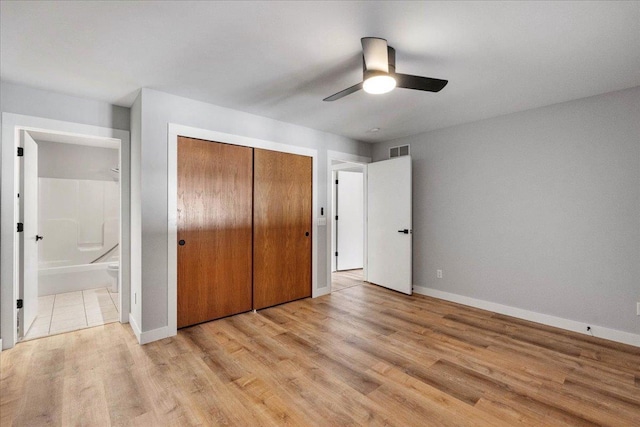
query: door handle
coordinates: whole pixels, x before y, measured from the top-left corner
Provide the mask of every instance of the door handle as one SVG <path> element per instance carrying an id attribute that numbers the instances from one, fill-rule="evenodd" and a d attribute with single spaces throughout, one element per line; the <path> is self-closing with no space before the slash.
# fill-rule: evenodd
<path id="1" fill-rule="evenodd" d="M 186 242 L 184 241 L 186 240 L 181 240 L 183 239 L 179 240 L 178 244 L 181 246 L 184 246 Z"/>
<path id="2" fill-rule="evenodd" d="M 43 236 L 36 235 L 35 238 L 36 242 L 43 239 Z"/>
<path id="3" fill-rule="evenodd" d="M 398 230 L 399 233 L 409 234 L 410 231 L 408 229 L 404 229 L 402 230 Z"/>

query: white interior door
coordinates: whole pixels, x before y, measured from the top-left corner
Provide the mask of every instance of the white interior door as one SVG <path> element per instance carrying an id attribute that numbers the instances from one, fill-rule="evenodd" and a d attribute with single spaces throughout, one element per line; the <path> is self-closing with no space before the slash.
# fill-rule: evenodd
<path id="1" fill-rule="evenodd" d="M 367 230 L 368 236 L 368 269 L 367 280 L 372 283 L 408 294 L 412 294 L 412 172 L 410 155 L 368 164 L 367 170 L 368 186 L 367 190 L 368 216 Z"/>
<path id="2" fill-rule="evenodd" d="M 337 176 L 337 221 L 336 252 L 338 253 L 336 266 L 338 271 L 363 268 L 364 260 L 364 180 L 362 172 L 338 171 Z"/>
<path id="3" fill-rule="evenodd" d="M 26 131 L 22 131 L 22 137 L 23 157 L 21 179 L 22 187 L 20 196 L 23 228 L 21 235 L 22 263 L 21 297 L 23 301 L 22 317 L 21 322 L 23 336 L 27 333 L 38 313 L 38 241 L 36 237 L 38 233 L 38 145 Z"/>

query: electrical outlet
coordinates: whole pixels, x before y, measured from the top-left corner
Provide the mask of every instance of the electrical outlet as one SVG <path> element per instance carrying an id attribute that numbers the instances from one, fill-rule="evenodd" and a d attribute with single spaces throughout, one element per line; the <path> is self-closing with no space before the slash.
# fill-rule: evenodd
<path id="1" fill-rule="evenodd" d="M 442 279 L 443 277 L 443 271 L 439 269 L 436 272 L 437 277 L 438 279 Z"/>

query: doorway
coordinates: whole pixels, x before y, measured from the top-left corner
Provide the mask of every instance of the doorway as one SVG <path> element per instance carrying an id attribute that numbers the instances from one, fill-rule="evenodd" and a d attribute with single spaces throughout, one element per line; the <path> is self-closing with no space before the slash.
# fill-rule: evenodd
<path id="1" fill-rule="evenodd" d="M 366 279 L 367 264 L 366 231 L 366 191 L 367 185 L 366 168 L 371 159 L 351 154 L 328 151 L 327 191 L 328 211 L 328 230 L 327 254 L 330 261 L 328 267 L 328 292 L 336 292 L 362 284 Z"/>
<path id="2" fill-rule="evenodd" d="M 364 211 L 364 165 L 332 160 L 332 175 L 333 199 L 331 220 L 332 224 L 332 293 L 337 291 L 361 284 L 364 279 L 364 236 L 365 232 Z"/>
<path id="3" fill-rule="evenodd" d="M 112 321 L 128 322 L 130 302 L 129 294 L 130 284 L 130 199 L 129 195 L 130 169 L 129 132 L 120 130 L 7 113 L 3 113 L 2 140 L 2 206 L 1 226 L 2 266 L 0 293 L 2 297 L 2 347 L 7 350 L 21 340 L 62 332 Z M 100 167 L 94 162 L 96 149 L 106 150 L 110 155 Z M 116 264 L 111 269 L 107 272 L 107 264 Z M 68 243 L 75 237 L 75 246 Z M 55 308 L 74 307 L 61 311 Z"/>
<path id="4" fill-rule="evenodd" d="M 103 146 L 87 145 L 79 141 L 71 141 L 46 132 L 23 131 L 23 158 L 21 164 L 21 195 L 19 203 L 24 225 L 21 237 L 21 261 L 22 269 L 21 292 L 23 300 L 23 309 L 19 318 L 19 338 L 27 340 L 119 321 L 119 296 L 118 277 L 120 262 L 120 189 L 119 171 L 120 142 L 105 142 Z"/>

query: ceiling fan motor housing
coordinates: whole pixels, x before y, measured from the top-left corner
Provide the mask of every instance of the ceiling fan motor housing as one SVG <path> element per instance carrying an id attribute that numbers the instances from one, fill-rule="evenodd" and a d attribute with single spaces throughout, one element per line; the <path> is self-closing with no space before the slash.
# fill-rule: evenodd
<path id="1" fill-rule="evenodd" d="M 387 45 L 387 40 L 375 37 L 366 37 L 361 39 L 363 55 L 363 81 L 326 98 L 322 101 L 334 101 L 363 89 L 368 93 L 379 94 L 387 93 L 396 87 L 431 92 L 438 92 L 446 86 L 449 81 L 440 79 L 396 73 L 396 54 L 395 49 Z"/>
<path id="2" fill-rule="evenodd" d="M 386 71 L 374 69 L 367 69 L 365 60 L 363 55 L 363 81 L 370 77 L 378 75 L 384 75 L 388 74 L 390 75 L 394 75 L 396 71 L 395 62 L 395 49 L 391 46 L 387 47 L 388 67 L 388 72 Z"/>

